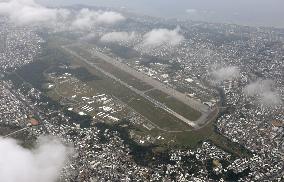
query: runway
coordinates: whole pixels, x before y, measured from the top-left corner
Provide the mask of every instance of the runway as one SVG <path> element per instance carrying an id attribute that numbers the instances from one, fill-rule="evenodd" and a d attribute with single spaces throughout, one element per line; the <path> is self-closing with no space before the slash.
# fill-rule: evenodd
<path id="1" fill-rule="evenodd" d="M 144 91 L 141 91 L 128 84 L 110 73 L 104 70 L 95 64 L 95 62 L 92 62 L 79 55 L 75 52 L 71 50 L 66 46 L 62 46 L 63 49 L 75 57 L 81 60 L 87 64 L 93 67 L 112 79 L 113 79 L 126 87 L 142 97 L 154 104 L 155 106 L 160 108 L 179 119 L 195 129 L 199 129 L 201 124 L 205 124 L 208 119 L 209 114 L 213 111 L 209 109 L 209 107 L 197 101 L 186 96 L 186 94 L 180 92 L 175 90 L 152 78 L 138 71 L 119 61 L 104 54 L 99 52 L 95 52 L 95 56 L 107 62 L 131 75 L 136 78 L 150 85 L 155 89 L 159 90 L 173 97 L 189 106 L 198 111 L 202 114 L 200 118 L 196 121 L 192 121 L 184 117 L 178 113 L 173 110 L 169 108 L 164 104 L 146 95 Z"/>

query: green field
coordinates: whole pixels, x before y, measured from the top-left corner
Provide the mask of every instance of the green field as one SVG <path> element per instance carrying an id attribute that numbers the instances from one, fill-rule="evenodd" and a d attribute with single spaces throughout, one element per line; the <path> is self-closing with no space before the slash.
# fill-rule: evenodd
<path id="1" fill-rule="evenodd" d="M 99 80 L 91 81 L 87 83 L 89 87 L 95 88 L 101 92 L 109 94 L 114 96 L 122 101 L 139 113 L 164 130 L 168 130 L 173 131 L 179 130 L 179 131 L 192 129 L 192 128 L 165 111 L 161 109 L 156 107 L 149 101 L 140 96 L 124 86 L 117 82 L 104 75 L 94 68 L 89 67 L 87 64 L 79 60 L 74 59 L 72 64 L 79 65 L 86 67 L 89 72 L 95 74 L 103 79 Z"/>
<path id="2" fill-rule="evenodd" d="M 144 91 L 146 91 L 153 88 L 152 86 L 138 79 L 127 73 L 104 61 L 98 58 L 94 57 L 87 51 L 81 47 L 77 46 L 71 46 L 70 49 L 77 53 L 81 56 L 95 63 L 101 68 L 106 71 L 119 78 L 128 84 L 139 90 Z"/>
<path id="3" fill-rule="evenodd" d="M 190 120 L 194 121 L 198 119 L 201 115 L 201 113 L 193 109 L 189 106 L 168 95 L 158 90 L 152 90 L 146 93 L 148 95 L 153 98 L 162 103 L 163 103 L 170 108 L 174 110 L 181 115 Z"/>
<path id="4" fill-rule="evenodd" d="M 98 66 L 104 70 L 108 72 L 132 86 L 137 89 L 142 91 L 146 91 L 152 89 L 153 87 L 142 81 L 125 72 L 106 62 L 98 58 L 93 58 L 88 51 L 87 51 L 81 48 L 85 46 L 78 47 L 80 46 L 72 46 L 72 50 L 74 51 L 83 57 L 93 62 Z M 148 92 L 147 91 L 147 95 L 164 104 L 176 112 L 188 119 L 192 121 L 196 120 L 201 116 L 200 112 L 195 110 L 189 106 L 181 102 L 174 98 L 170 97 L 166 94 L 158 90 L 152 90 Z M 87 46 L 85 49 L 89 47 Z"/>

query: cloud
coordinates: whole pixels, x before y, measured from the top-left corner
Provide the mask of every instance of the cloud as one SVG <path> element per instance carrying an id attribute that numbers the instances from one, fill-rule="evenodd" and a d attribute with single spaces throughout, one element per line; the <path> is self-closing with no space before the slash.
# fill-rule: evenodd
<path id="1" fill-rule="evenodd" d="M 11 22 L 12 22 L 19 25 L 24 25 L 37 24 L 48 23 L 48 24 L 56 22 L 58 19 L 62 19 L 66 18 L 69 14 L 69 11 L 64 9 L 53 9 L 44 7 L 38 4 L 33 0 L 12 0 L 8 1 L 0 2 L 0 15 L 7 16 Z"/>
<path id="2" fill-rule="evenodd" d="M 72 153 L 69 147 L 64 146 L 60 141 L 54 138 L 50 137 L 39 137 L 37 146 L 33 150 L 29 150 L 19 145 L 16 140 L 12 139 L 4 138 L 0 138 L 0 177 L 1 181 L 10 182 L 19 182 L 17 181 L 26 182 L 55 182 L 58 178 L 61 170 L 64 166 L 68 155 Z"/>
<path id="3" fill-rule="evenodd" d="M 0 0 L 0 15 L 8 17 L 10 21 L 18 25 L 39 25 L 37 24 L 44 25 L 54 25 L 57 23 L 70 23 L 69 21 L 71 18 L 71 27 L 78 29 L 88 29 L 97 24 L 112 24 L 116 23 L 125 19 L 126 18 L 119 13 L 111 11 L 92 11 L 88 9 L 81 9 L 79 12 L 75 11 L 75 17 L 72 18 L 70 11 L 66 9 L 56 8 L 48 8 L 41 5 L 35 2 L 35 0 L 14 0 L 2 1 Z"/>
<path id="4" fill-rule="evenodd" d="M 111 11 L 105 11 L 107 12 L 99 11 L 93 11 L 85 8 L 81 10 L 80 10 L 79 14 L 76 17 L 72 24 L 72 27 L 78 29 L 89 29 L 93 27 L 94 25 L 99 24 L 114 24 L 121 21 L 125 20 L 125 17 L 119 13 Z"/>
<path id="5" fill-rule="evenodd" d="M 247 85 L 244 89 L 244 93 L 249 96 L 253 96 L 261 94 L 265 92 L 269 92 L 270 91 L 273 84 L 273 81 L 271 80 L 258 80 L 256 81 L 251 83 Z"/>
<path id="6" fill-rule="evenodd" d="M 261 105 L 262 104 L 266 106 L 274 106 L 279 105 L 282 103 L 281 98 L 277 91 L 273 91 L 273 86 L 274 84 L 272 80 L 258 80 L 256 81 L 251 83 L 246 86 L 243 91 L 247 96 L 258 97 L 259 97 L 259 101 Z"/>
<path id="7" fill-rule="evenodd" d="M 226 67 L 220 68 L 216 70 L 215 70 L 211 73 L 215 81 L 219 81 L 232 80 L 240 76 L 240 71 L 237 67 L 233 66 L 228 66 L 230 67 Z"/>
<path id="8" fill-rule="evenodd" d="M 154 29 L 143 36 L 143 43 L 142 43 L 144 47 L 148 47 L 149 46 L 153 48 L 165 45 L 174 46 L 176 46 L 181 43 L 184 39 L 183 35 L 182 35 L 178 32 L 180 31 L 179 28 L 177 28 L 173 30 L 165 29 Z"/>
<path id="9" fill-rule="evenodd" d="M 261 94 L 260 103 L 266 106 L 274 106 L 281 105 L 282 103 L 280 95 L 276 92 L 270 91 L 269 92 L 265 92 Z"/>
<path id="10" fill-rule="evenodd" d="M 108 33 L 102 36 L 101 39 L 102 42 L 124 42 L 133 41 L 136 37 L 136 33 L 134 32 L 129 33 L 127 32 L 112 32 Z"/>
<path id="11" fill-rule="evenodd" d="M 195 9 L 188 9 L 187 8 L 186 13 L 192 14 L 196 14 L 198 11 Z"/>
<path id="12" fill-rule="evenodd" d="M 82 41 L 92 41 L 97 39 L 98 37 L 99 36 L 95 33 L 90 33 L 86 35 L 85 35 L 79 39 Z"/>
<path id="13" fill-rule="evenodd" d="M 97 21 L 98 23 L 111 24 L 117 23 L 117 22 L 125 20 L 125 19 L 126 18 L 119 13 L 110 11 L 108 12 L 98 12 Z"/>

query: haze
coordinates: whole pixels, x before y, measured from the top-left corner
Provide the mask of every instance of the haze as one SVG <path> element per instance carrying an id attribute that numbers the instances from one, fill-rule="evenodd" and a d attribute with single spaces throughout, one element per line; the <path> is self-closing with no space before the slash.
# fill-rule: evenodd
<path id="1" fill-rule="evenodd" d="M 101 6 L 119 8 L 125 8 L 126 10 L 136 12 L 142 14 L 160 17 L 171 18 L 175 18 L 197 20 L 211 22 L 233 23 L 245 25 L 259 26 L 263 26 L 284 27 L 284 13 L 283 9 L 284 5 L 284 0 L 208 0 L 137 0 L 63 0 L 50 1 L 44 0 L 38 0 L 38 1 L 47 5 L 54 6 L 66 5 L 81 4 L 97 6 Z"/>

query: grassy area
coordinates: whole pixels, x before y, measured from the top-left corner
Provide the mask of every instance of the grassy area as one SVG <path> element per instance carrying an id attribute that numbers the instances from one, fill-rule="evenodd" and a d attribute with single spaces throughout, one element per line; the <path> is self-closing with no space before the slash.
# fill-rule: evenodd
<path id="1" fill-rule="evenodd" d="M 127 84 L 132 86 L 137 89 L 143 91 L 149 90 L 149 89 L 153 88 L 152 86 L 136 78 L 120 69 L 116 67 L 111 64 L 104 61 L 98 58 L 94 58 L 89 52 L 85 50 L 80 47 L 76 46 L 73 46 L 70 48 L 83 57 L 91 61 L 96 63 L 99 67 L 108 72 L 127 83 Z"/>
<path id="2" fill-rule="evenodd" d="M 189 106 L 166 94 L 158 90 L 152 90 L 148 92 L 147 91 L 147 95 L 163 103 L 170 108 L 181 115 L 190 120 L 194 121 L 198 119 L 201 115 L 201 113 L 193 109 Z"/>
<path id="3" fill-rule="evenodd" d="M 162 135 L 166 140 L 167 141 L 171 141 L 169 140 L 173 139 L 176 141 L 172 144 L 181 147 L 187 147 L 189 146 L 194 148 L 198 146 L 204 141 L 209 141 L 211 142 L 225 151 L 235 156 L 240 157 L 246 157 L 251 156 L 251 152 L 249 151 L 239 144 L 231 141 L 227 138 L 221 135 L 215 131 L 214 123 L 212 122 L 210 123 L 204 127 L 198 130 L 181 132 L 179 133 L 163 133 Z"/>
<path id="4" fill-rule="evenodd" d="M 127 104 L 136 111 L 157 125 L 162 129 L 167 130 L 188 130 L 192 128 L 187 125 L 162 109 L 158 108 L 153 104 L 149 101 L 135 93 L 126 87 L 108 77 L 104 75 L 94 68 L 89 66 L 85 63 L 79 60 L 74 59 L 73 61 L 76 65 L 80 64 L 81 66 L 86 67 L 89 72 L 97 75 L 103 79 L 88 82 L 88 86 L 97 89 L 101 91 L 99 92 L 106 93 L 112 95 L 121 100 Z"/>
<path id="5" fill-rule="evenodd" d="M 183 122 L 179 120 L 175 117 L 169 114 L 160 108 L 154 107 L 153 108 L 153 104 L 149 101 L 144 99 L 145 98 L 140 97 L 140 98 L 134 100 L 130 103 L 128 105 L 137 111 L 144 116 L 157 125 L 161 128 L 169 131 L 182 130 L 180 131 L 187 129 L 192 129 L 192 128 Z"/>
<path id="6" fill-rule="evenodd" d="M 209 140 L 217 146 L 218 146 L 224 150 L 225 151 L 229 153 L 235 154 L 236 156 L 241 157 L 246 157 L 251 155 L 252 153 L 239 144 L 231 141 L 227 138 L 218 133 L 214 132 L 210 137 Z"/>
<path id="7" fill-rule="evenodd" d="M 8 136 L 10 137 L 19 141 L 20 141 L 19 144 L 23 147 L 29 149 L 33 148 L 35 144 L 37 137 L 32 135 L 31 136 L 29 131 L 21 131 L 23 132 L 16 133 L 12 135 Z M 21 127 L 8 125 L 1 124 L 0 127 L 0 136 L 4 136 L 10 134 L 19 130 L 22 129 Z"/>
<path id="8" fill-rule="evenodd" d="M 194 147 L 198 146 L 201 142 L 209 139 L 214 133 L 213 126 L 212 128 L 212 123 L 209 123 L 209 124 L 202 128 L 198 130 L 187 131 L 176 133 L 164 133 L 164 135 L 163 136 L 168 140 L 174 139 L 175 140 L 174 145 L 181 146 L 189 146 L 194 148 Z"/>
<path id="9" fill-rule="evenodd" d="M 93 58 L 88 51 L 85 50 L 81 48 L 78 48 L 78 46 L 73 46 L 72 49 L 83 57 L 91 61 L 96 63 L 99 67 L 112 74 L 118 78 L 124 81 L 130 85 L 138 89 L 139 90 L 148 90 L 152 88 L 154 88 L 153 87 L 136 78 L 129 74 L 102 60 L 98 58 Z M 151 90 L 153 91 L 148 92 L 148 95 L 157 100 L 163 103 L 173 110 L 180 114 L 186 118 L 193 121 L 197 120 L 201 115 L 201 113 L 193 109 L 189 106 L 181 102 L 174 98 L 170 97 L 166 94 L 160 91 L 156 90 Z M 163 121 L 158 123 L 163 124 Z"/>

